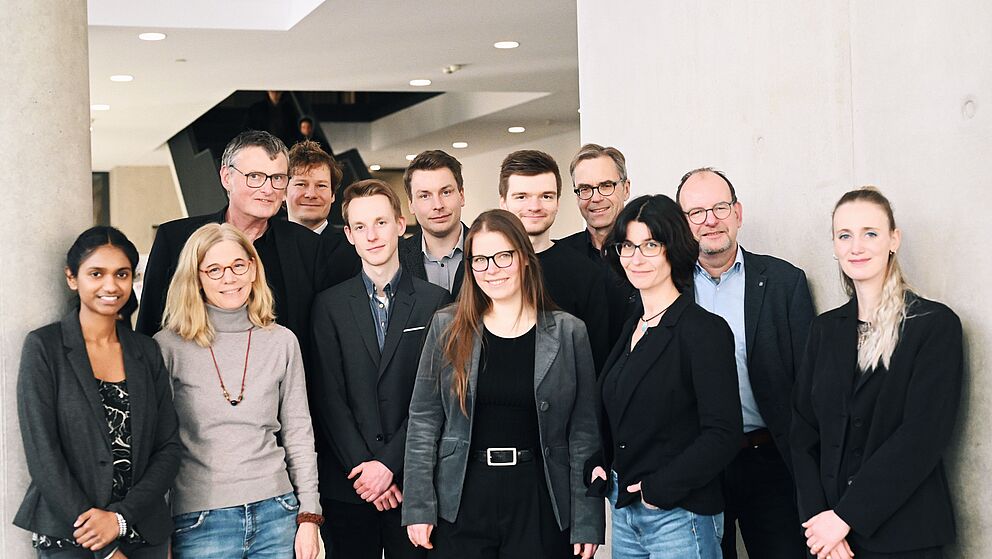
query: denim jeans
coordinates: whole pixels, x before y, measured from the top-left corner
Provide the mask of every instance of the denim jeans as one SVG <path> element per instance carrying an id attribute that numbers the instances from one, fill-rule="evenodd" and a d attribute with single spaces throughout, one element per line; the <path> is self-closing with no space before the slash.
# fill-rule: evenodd
<path id="1" fill-rule="evenodd" d="M 642 502 L 637 502 L 626 507 L 612 510 L 612 545 L 611 550 L 613 559 L 722 559 L 720 545 L 723 533 L 723 513 L 715 515 L 701 515 L 679 508 L 669 510 L 649 508 Z M 618 494 L 617 475 L 613 472 L 612 487 L 609 499 L 614 508 Z"/>
<path id="2" fill-rule="evenodd" d="M 283 559 L 293 557 L 297 527 L 295 519 L 299 511 L 300 504 L 293 492 L 270 499 L 233 507 L 186 513 L 174 517 L 175 529 L 172 539 L 172 554 L 174 559 Z"/>

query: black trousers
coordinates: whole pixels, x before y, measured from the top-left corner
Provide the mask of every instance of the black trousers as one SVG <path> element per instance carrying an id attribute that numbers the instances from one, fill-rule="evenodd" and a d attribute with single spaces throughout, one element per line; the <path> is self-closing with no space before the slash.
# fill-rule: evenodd
<path id="1" fill-rule="evenodd" d="M 323 498 L 321 503 L 326 521 L 320 530 L 328 550 L 327 559 L 382 559 L 384 553 L 386 559 L 425 559 L 426 551 L 414 547 L 408 538 L 406 528 L 401 525 L 401 508 L 380 512 L 370 503 L 354 504 Z"/>
<path id="2" fill-rule="evenodd" d="M 119 545 L 120 549 L 129 559 L 166 559 L 168 552 L 168 543 L 156 545 L 142 544 L 132 544 L 124 543 Z M 73 548 L 42 550 L 37 550 L 39 559 L 94 559 L 94 552 L 83 548 Z M 109 549 L 118 545 L 119 544 L 110 544 Z"/>
<path id="3" fill-rule="evenodd" d="M 942 559 L 943 555 L 940 547 L 937 547 L 911 551 L 895 553 L 883 553 L 868 551 L 852 545 L 852 549 L 857 559 Z"/>
<path id="4" fill-rule="evenodd" d="M 756 448 L 748 447 L 741 450 L 725 471 L 723 477 L 725 504 L 724 520 L 725 528 L 721 546 L 724 559 L 737 559 L 736 530 L 738 525 L 749 557 L 765 559 L 794 559 L 806 557 L 808 553 L 796 503 L 796 492 L 791 474 L 774 444 L 769 443 Z"/>
<path id="5" fill-rule="evenodd" d="M 568 531 L 561 531 L 557 524 L 540 462 L 521 463 L 515 466 L 495 467 L 470 460 L 466 473 L 458 516 L 453 524 L 440 519 L 432 534 L 434 550 L 430 555 L 430 559 L 564 559 L 573 557 Z"/>

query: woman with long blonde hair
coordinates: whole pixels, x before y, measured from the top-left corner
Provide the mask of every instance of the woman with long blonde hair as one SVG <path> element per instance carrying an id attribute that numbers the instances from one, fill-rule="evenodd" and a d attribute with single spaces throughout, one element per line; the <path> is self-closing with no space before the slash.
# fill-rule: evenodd
<path id="1" fill-rule="evenodd" d="M 941 557 L 941 547 L 954 540 L 954 519 L 942 457 L 953 428 L 962 382 L 962 329 L 958 317 L 945 305 L 919 296 L 907 285 L 897 259 L 902 240 L 889 200 L 873 187 L 866 187 L 843 194 L 833 211 L 833 247 L 849 302 L 814 319 L 796 386 L 791 443 L 800 511 L 810 552 L 820 559 L 881 558 L 932 559 Z"/>
<path id="2" fill-rule="evenodd" d="M 230 224 L 207 224 L 192 234 L 183 249 L 168 292 L 162 330 L 156 335 L 171 375 L 184 452 L 171 497 L 172 513 L 176 527 L 172 541 L 172 553 L 175 558 L 220 559 L 234 555 L 255 559 L 281 558 L 315 559 L 319 547 L 318 526 L 323 520 L 318 500 L 316 458 L 300 348 L 293 332 L 275 323 L 272 294 L 266 283 L 264 269 L 250 240 Z"/>
<path id="3" fill-rule="evenodd" d="M 519 219 L 503 209 L 481 213 L 465 237 L 465 257 L 469 269 L 455 305 L 439 311 L 432 322 L 423 351 L 411 402 L 405 458 L 403 522 L 414 545 L 433 549 L 431 557 L 459 558 L 468 557 L 590 558 L 604 538 L 604 512 L 600 500 L 585 496 L 581 467 L 598 445 L 593 394 L 595 383 L 591 350 L 584 324 L 572 315 L 555 310 L 542 284 L 539 260 Z"/>

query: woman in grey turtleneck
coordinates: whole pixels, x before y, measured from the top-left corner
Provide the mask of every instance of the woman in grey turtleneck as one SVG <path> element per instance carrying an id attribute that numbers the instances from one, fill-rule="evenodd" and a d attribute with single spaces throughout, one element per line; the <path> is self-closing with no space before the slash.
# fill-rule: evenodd
<path id="1" fill-rule="evenodd" d="M 236 552 L 252 559 L 284 558 L 315 559 L 319 545 L 318 526 L 322 521 L 317 488 L 316 456 L 299 343 L 291 331 L 274 323 L 273 298 L 254 247 L 242 233 L 229 224 L 209 224 L 194 232 L 183 248 L 168 294 L 162 329 L 156 336 L 171 374 L 184 452 L 170 500 L 176 528 L 171 550 L 174 558 L 221 559 Z"/>

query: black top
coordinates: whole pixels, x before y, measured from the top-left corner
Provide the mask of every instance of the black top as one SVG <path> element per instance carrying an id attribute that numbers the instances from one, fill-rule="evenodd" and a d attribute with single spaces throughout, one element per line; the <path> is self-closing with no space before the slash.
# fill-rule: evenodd
<path id="1" fill-rule="evenodd" d="M 527 333 L 515 338 L 500 338 L 484 328 L 472 431 L 471 450 L 476 451 L 494 447 L 513 447 L 532 450 L 540 448 L 534 388 L 534 375 L 536 328 L 531 328 Z"/>
<path id="2" fill-rule="evenodd" d="M 601 267 L 591 262 L 581 254 L 562 244 L 556 244 L 548 249 L 537 254 L 541 264 L 545 286 L 550 297 L 559 308 L 583 321 L 588 333 L 597 375 L 601 370 L 611 346 L 609 338 L 609 315 L 607 299 L 606 277 Z"/>
<path id="3" fill-rule="evenodd" d="M 266 282 L 272 291 L 276 317 L 287 315 L 286 288 L 285 278 L 281 266 L 265 266 Z M 275 235 L 270 227 L 252 243 L 258 254 L 262 263 L 279 262 L 279 252 L 275 240 Z"/>

